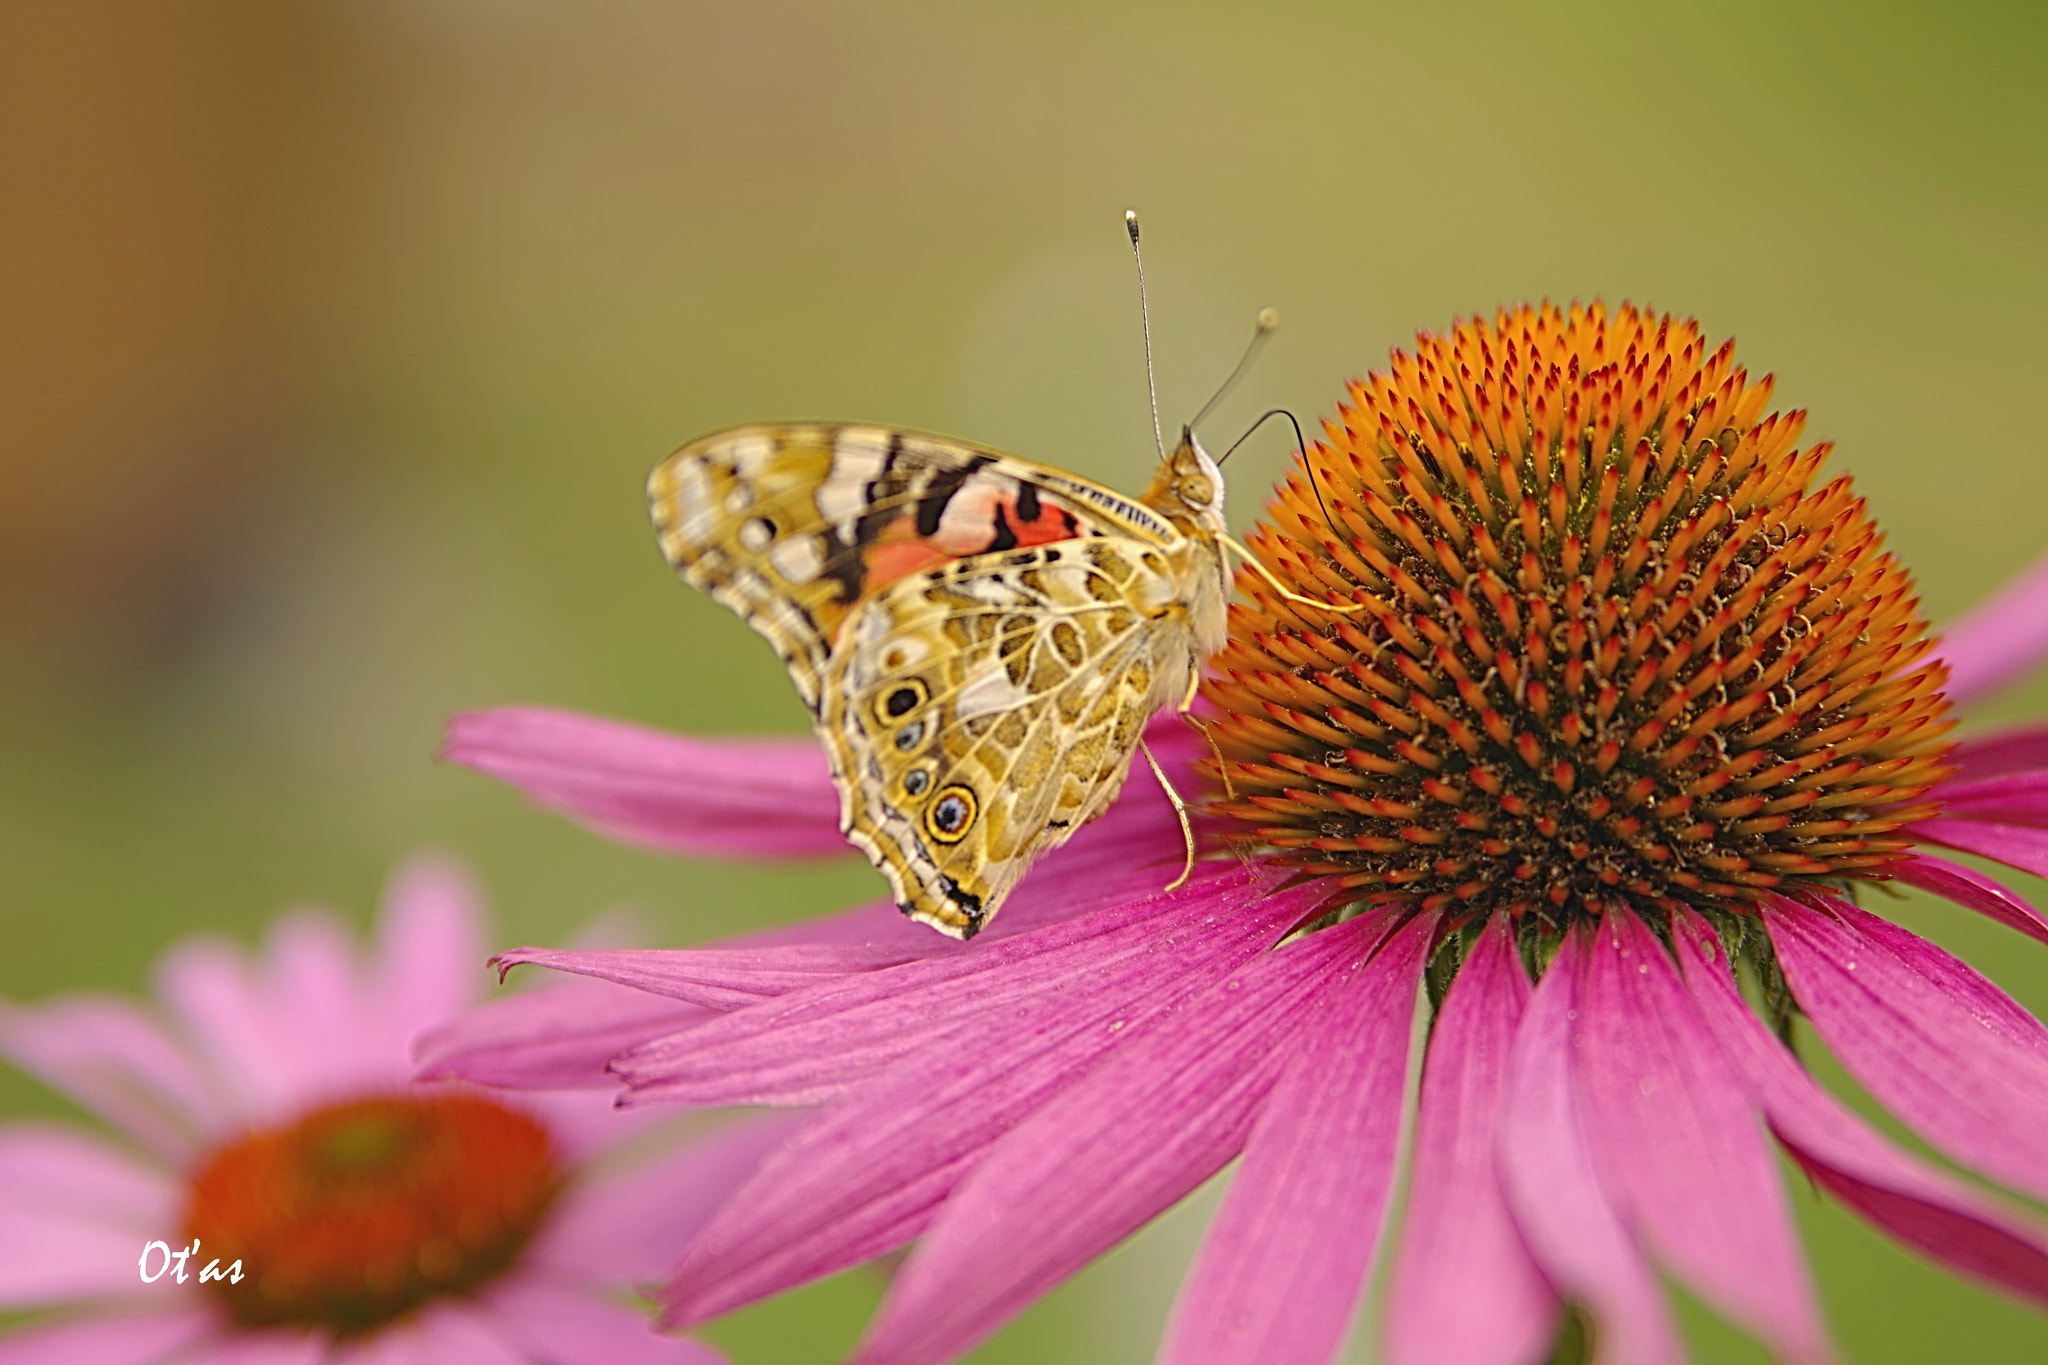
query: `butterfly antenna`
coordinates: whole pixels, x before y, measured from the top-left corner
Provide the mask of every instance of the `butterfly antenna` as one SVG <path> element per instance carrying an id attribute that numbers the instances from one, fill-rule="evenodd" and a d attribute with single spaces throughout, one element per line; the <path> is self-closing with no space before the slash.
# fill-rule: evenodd
<path id="1" fill-rule="evenodd" d="M 1332 533 L 1342 540 L 1344 536 L 1335 525 L 1323 496 L 1313 465 L 1307 458 L 1305 441 L 1299 422 L 1289 410 L 1276 408 L 1261 415 L 1216 461 L 1219 466 L 1241 445 L 1267 421 L 1275 416 L 1286 417 L 1296 434 L 1298 449 L 1318 504 Z"/>
<path id="2" fill-rule="evenodd" d="M 1140 242 L 1140 228 L 1135 210 L 1127 210 L 1125 216 L 1126 227 L 1132 246 L 1138 276 L 1148 389 L 1156 448 L 1162 463 L 1166 457 L 1163 442 L 1154 372 L 1148 305 Z"/>
<path id="3" fill-rule="evenodd" d="M 1197 428 L 1211 412 L 1231 391 L 1248 370 L 1263 344 L 1279 324 L 1279 313 L 1270 307 L 1261 310 L 1257 316 L 1254 333 L 1236 366 L 1216 392 L 1189 423 L 1191 428 Z"/>

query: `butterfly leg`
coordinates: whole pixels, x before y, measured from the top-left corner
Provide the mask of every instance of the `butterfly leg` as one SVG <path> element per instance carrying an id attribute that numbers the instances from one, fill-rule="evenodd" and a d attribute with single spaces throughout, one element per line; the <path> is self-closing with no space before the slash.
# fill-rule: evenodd
<path id="1" fill-rule="evenodd" d="M 1234 801 L 1236 796 L 1225 759 L 1215 738 L 1208 725 L 1192 712 L 1199 690 L 1201 675 L 1199 668 L 1190 671 L 1189 685 L 1177 711 L 1182 719 L 1200 733 L 1211 748 L 1225 792 L 1226 799 Z"/>
<path id="2" fill-rule="evenodd" d="M 1139 746 L 1156 779 L 1173 807 L 1181 828 L 1185 845 L 1185 860 L 1182 872 L 1164 889 L 1168 891 L 1176 890 L 1187 882 L 1192 873 L 1196 855 L 1196 845 L 1186 804 L 1175 789 L 1142 737 Z"/>
<path id="3" fill-rule="evenodd" d="M 1236 554 L 1286 600 L 1298 604 L 1336 613 L 1353 613 L 1366 610 L 1366 605 L 1361 603 L 1336 603 L 1308 597 L 1290 590 L 1244 546 L 1228 535 L 1218 535 L 1218 540 Z"/>

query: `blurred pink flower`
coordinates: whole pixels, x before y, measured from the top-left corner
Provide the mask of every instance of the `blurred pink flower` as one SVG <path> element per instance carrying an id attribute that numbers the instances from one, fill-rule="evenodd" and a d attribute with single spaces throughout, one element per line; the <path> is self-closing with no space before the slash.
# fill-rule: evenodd
<path id="1" fill-rule="evenodd" d="M 0 1361 L 113 1365 L 431 1360 L 459 1365 L 620 1365 L 719 1361 L 719 1354 L 694 1341 L 660 1335 L 619 1296 L 671 1267 L 675 1250 L 778 1136 L 782 1120 L 734 1125 L 686 1146 L 617 1154 L 612 1149 L 649 1128 L 592 1095 L 489 1095 L 464 1085 L 413 1083 L 406 1048 L 413 1033 L 466 1007 L 483 977 L 482 920 L 468 881 L 450 864 L 421 859 L 396 877 L 367 958 L 333 917 L 302 911 L 279 920 L 255 962 L 228 942 L 187 940 L 160 962 L 157 1011 L 119 996 L 75 995 L 28 1007 L 0 1002 L 0 1052 L 126 1132 L 131 1148 L 61 1123 L 17 1122 L 0 1127 L 0 1308 L 69 1310 L 0 1335 Z M 202 1240 L 182 1286 L 157 1252 L 146 1284 L 137 1258 L 153 1240 L 178 1248 Z M 200 1285 L 199 1271 L 218 1254 L 222 1271 L 246 1242 L 242 1283 Z"/>

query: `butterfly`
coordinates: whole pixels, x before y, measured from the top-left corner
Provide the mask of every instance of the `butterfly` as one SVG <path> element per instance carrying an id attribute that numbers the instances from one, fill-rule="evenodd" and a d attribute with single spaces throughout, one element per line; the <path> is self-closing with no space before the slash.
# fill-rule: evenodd
<path id="1" fill-rule="evenodd" d="M 648 492 L 661 549 L 683 578 L 733 610 L 776 647 L 812 717 L 841 797 L 841 830 L 885 875 L 903 912 L 961 940 L 978 934 L 1034 860 L 1108 809 L 1124 785 L 1134 750 L 1142 751 L 1179 817 L 1190 875 L 1196 849 L 1186 807 L 1141 739 L 1146 720 L 1171 703 L 1190 721 L 1204 663 L 1225 641 L 1230 550 L 1288 600 L 1334 612 L 1365 611 L 1364 604 L 1323 603 L 1291 591 L 1226 532 L 1223 473 L 1192 433 L 1245 371 L 1279 317 L 1267 309 L 1235 370 L 1168 451 L 1160 437 L 1137 216 L 1124 215 L 1137 268 L 1158 468 L 1137 500 L 1079 476 L 966 441 L 873 424 L 755 423 L 718 430 L 687 443 L 651 472 Z"/>
<path id="2" fill-rule="evenodd" d="M 1147 718 L 1166 705 L 1191 706 L 1204 661 L 1224 643 L 1228 583 L 1223 472 L 1187 428 L 1137 500 L 1058 469 L 964 441 L 877 425 L 762 422 L 715 431 L 685 444 L 651 473 L 648 490 L 661 549 L 683 578 L 737 613 L 776 647 L 813 719 L 842 798 L 842 832 L 885 874 L 904 913 L 963 940 L 983 929 L 1035 858 L 1105 811 L 1121 790 Z"/>

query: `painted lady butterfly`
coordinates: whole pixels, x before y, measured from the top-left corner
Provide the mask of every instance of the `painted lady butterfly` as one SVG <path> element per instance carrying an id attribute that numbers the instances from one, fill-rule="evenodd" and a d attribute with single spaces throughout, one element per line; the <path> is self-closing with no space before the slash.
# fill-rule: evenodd
<path id="1" fill-rule="evenodd" d="M 685 445 L 651 473 L 648 490 L 663 552 L 687 580 L 735 611 L 776 646 L 813 717 L 842 798 L 842 831 L 886 875 L 903 912 L 963 940 L 982 929 L 1035 858 L 1108 809 L 1122 787 L 1147 718 L 1169 703 L 1189 717 L 1204 663 L 1225 641 L 1229 549 L 1290 601 L 1350 613 L 1363 606 L 1318 602 L 1290 591 L 1226 533 L 1222 470 L 1192 436 L 1197 415 L 1137 501 L 1074 475 L 967 442 L 880 426 L 818 423 L 750 424 L 710 433 Z M 1147 749 L 1144 754 L 1179 815 L 1191 872 L 1195 846 L 1184 805 Z M 1203 415 L 1234 385 L 1278 317 L 1262 311 L 1252 345 Z M 1134 255 L 1140 242 L 1135 213 L 1125 214 Z"/>
<path id="2" fill-rule="evenodd" d="M 842 829 L 887 877 L 904 912 L 958 938 L 974 936 L 1035 858 L 1105 811 L 1121 789 L 1146 719 L 1166 704 L 1191 705 L 1201 665 L 1224 642 L 1227 589 L 1222 471 L 1187 430 L 1137 501 L 1071 474 L 961 441 L 879 426 L 794 423 L 737 426 L 692 440 L 654 470 L 648 485 L 661 548 L 685 579 L 735 611 L 776 646 L 813 717 L 842 796 Z"/>

